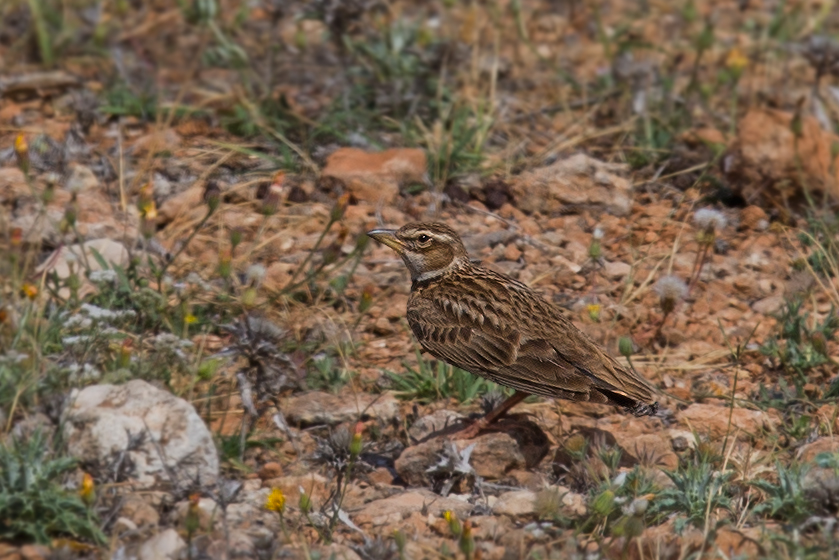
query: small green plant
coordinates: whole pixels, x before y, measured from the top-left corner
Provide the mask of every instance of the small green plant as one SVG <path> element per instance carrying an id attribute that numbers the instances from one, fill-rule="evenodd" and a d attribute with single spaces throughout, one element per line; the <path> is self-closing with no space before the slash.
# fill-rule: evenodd
<path id="1" fill-rule="evenodd" d="M 714 527 L 706 526 L 712 517 L 716 517 L 718 510 L 732 511 L 731 491 L 728 485 L 735 472 L 729 470 L 723 471 L 716 470 L 711 462 L 704 460 L 698 455 L 691 459 L 686 460 L 675 472 L 665 472 L 673 483 L 672 487 L 667 488 L 657 495 L 650 512 L 660 520 L 667 515 L 675 513 L 679 515 L 675 523 L 676 530 L 680 532 L 689 524 L 701 529 Z M 717 523 L 725 521 L 721 519 Z"/>
<path id="2" fill-rule="evenodd" d="M 833 340 L 839 325 L 839 318 L 832 308 L 823 321 L 814 323 L 809 320 L 809 313 L 802 310 L 802 301 L 796 300 L 788 301 L 777 318 L 780 326 L 780 333 L 769 340 L 761 347 L 761 352 L 773 359 L 786 370 L 797 374 L 797 383 L 803 384 L 806 380 L 807 372 L 819 366 L 830 363 L 831 359 L 828 354 L 827 343 Z"/>
<path id="3" fill-rule="evenodd" d="M 310 371 L 307 377 L 307 383 L 311 388 L 325 390 L 331 392 L 336 393 L 352 379 L 352 372 L 336 363 L 334 358 L 329 355 L 323 355 L 312 360 L 313 367 Z"/>
<path id="4" fill-rule="evenodd" d="M 14 438 L 8 443 L 0 445 L 0 540 L 36 542 L 42 544 L 49 544 L 53 538 L 61 536 L 87 540 L 97 544 L 104 544 L 106 540 L 93 515 L 79 494 L 63 489 L 62 480 L 77 465 L 74 458 L 56 454 L 49 449 L 49 443 L 42 432 L 36 432 L 26 439 Z"/>
<path id="5" fill-rule="evenodd" d="M 386 376 L 401 398 L 427 403 L 450 398 L 455 398 L 458 402 L 467 403 L 493 390 L 503 391 L 498 385 L 473 374 L 440 361 L 436 361 L 433 366 L 422 358 L 421 354 L 417 351 L 418 365 L 417 369 L 405 364 L 406 371 L 401 373 L 386 371 Z"/>
<path id="6" fill-rule="evenodd" d="M 755 515 L 766 515 L 773 518 L 798 524 L 808 518 L 812 513 L 812 503 L 805 490 L 803 479 L 809 470 L 809 466 L 796 463 L 786 467 L 780 463 L 776 463 L 777 482 L 771 482 L 767 480 L 754 480 L 749 483 L 765 495 L 764 501 L 756 506 L 753 511 Z"/>

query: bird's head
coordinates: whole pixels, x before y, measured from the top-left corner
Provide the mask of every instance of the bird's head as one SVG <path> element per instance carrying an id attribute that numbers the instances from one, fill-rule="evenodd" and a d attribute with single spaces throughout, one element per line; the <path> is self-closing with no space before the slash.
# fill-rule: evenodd
<path id="1" fill-rule="evenodd" d="M 469 262 L 466 250 L 458 234 L 450 227 L 442 223 L 433 222 L 429 223 L 409 223 L 397 230 L 377 229 L 368 232 L 369 236 L 393 249 L 403 260 L 409 270 L 413 281 L 422 281 L 441 275 L 451 268 Z"/>

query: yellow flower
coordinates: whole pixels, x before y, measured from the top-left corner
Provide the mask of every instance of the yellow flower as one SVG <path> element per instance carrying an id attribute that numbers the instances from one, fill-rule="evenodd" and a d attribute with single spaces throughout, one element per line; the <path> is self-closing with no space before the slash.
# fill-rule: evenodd
<path id="1" fill-rule="evenodd" d="M 461 523 L 453 512 L 449 510 L 446 510 L 443 515 L 448 525 L 450 530 L 454 536 L 458 537 L 461 535 L 462 529 Z"/>
<path id="2" fill-rule="evenodd" d="M 139 209 L 142 217 L 148 220 L 152 220 L 156 219 L 157 215 L 156 204 L 153 199 L 141 199 L 139 205 Z"/>
<path id="3" fill-rule="evenodd" d="M 86 504 L 92 503 L 94 497 L 95 485 L 93 477 L 88 473 L 84 472 L 81 487 L 79 491 L 79 495 Z"/>
<path id="4" fill-rule="evenodd" d="M 600 304 L 587 304 L 586 308 L 590 318 L 594 321 L 597 322 L 600 320 L 601 306 Z"/>
<path id="5" fill-rule="evenodd" d="M 29 150 L 28 144 L 23 134 L 18 134 L 14 142 L 14 149 L 19 167 L 24 173 L 28 173 L 30 165 Z"/>
<path id="6" fill-rule="evenodd" d="M 21 289 L 22 295 L 33 301 L 37 297 L 39 292 L 38 287 L 32 284 L 28 283 L 24 283 Z"/>
<path id="7" fill-rule="evenodd" d="M 281 513 L 284 511 L 285 503 L 286 500 L 281 488 L 275 487 L 268 496 L 265 503 L 265 508 L 270 511 Z"/>
<path id="8" fill-rule="evenodd" d="M 196 322 L 197 322 L 197 317 L 190 313 L 184 317 L 185 324 L 192 324 Z"/>
<path id="9" fill-rule="evenodd" d="M 22 134 L 18 134 L 14 142 L 14 149 L 17 154 L 23 154 L 28 152 L 28 144 L 24 135 Z"/>
<path id="10" fill-rule="evenodd" d="M 749 62 L 748 57 L 737 47 L 733 47 L 728 53 L 725 60 L 725 66 L 729 69 L 737 73 L 739 73 L 746 68 Z"/>

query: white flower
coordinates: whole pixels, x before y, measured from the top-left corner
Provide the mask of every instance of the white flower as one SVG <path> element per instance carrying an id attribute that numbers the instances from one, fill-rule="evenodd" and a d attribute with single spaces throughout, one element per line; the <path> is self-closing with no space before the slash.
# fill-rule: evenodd
<path id="1" fill-rule="evenodd" d="M 101 321 L 108 321 L 133 318 L 136 316 L 136 312 L 132 310 L 124 310 L 118 311 L 106 309 L 86 303 L 81 306 L 80 311 L 85 312 L 90 319 Z"/>
<path id="2" fill-rule="evenodd" d="M 599 240 L 603 238 L 604 234 L 603 230 L 599 226 L 595 228 L 593 233 L 592 236 L 595 240 Z"/>
<path id="3" fill-rule="evenodd" d="M 727 221 L 723 213 L 717 210 L 709 208 L 704 208 L 694 212 L 694 223 L 701 229 L 710 232 L 715 232 L 724 229 L 727 223 Z"/>
<path id="4" fill-rule="evenodd" d="M 69 378 L 73 382 L 78 383 L 94 381 L 98 381 L 101 377 L 101 373 L 94 365 L 87 363 L 82 364 L 74 363 L 68 366 Z"/>
<path id="5" fill-rule="evenodd" d="M 62 344 L 66 346 L 70 346 L 82 343 L 88 342 L 91 338 L 90 336 L 86 335 L 80 335 L 76 336 L 62 337 Z"/>
<path id="6" fill-rule="evenodd" d="M 90 318 L 80 314 L 76 314 L 69 317 L 64 323 L 64 328 L 67 329 L 76 328 L 76 327 L 84 329 L 88 328 L 92 325 L 92 321 Z"/>
<path id="7" fill-rule="evenodd" d="M 5 354 L 0 355 L 0 363 L 4 363 L 11 364 L 19 363 L 29 358 L 28 354 L 18 352 L 10 349 L 5 352 Z"/>
<path id="8" fill-rule="evenodd" d="M 115 283 L 118 277 L 116 271 L 109 269 L 105 269 L 101 270 L 96 270 L 91 272 L 89 277 L 91 281 L 99 283 Z"/>

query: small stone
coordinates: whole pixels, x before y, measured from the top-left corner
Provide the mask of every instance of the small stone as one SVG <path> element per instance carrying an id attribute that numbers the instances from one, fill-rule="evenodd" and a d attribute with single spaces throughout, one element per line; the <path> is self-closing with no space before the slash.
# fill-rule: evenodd
<path id="1" fill-rule="evenodd" d="M 155 527 L 159 524 L 160 518 L 158 511 L 145 498 L 143 494 L 128 494 L 122 497 L 122 506 L 120 510 L 120 516 L 126 519 L 138 527 Z"/>
<path id="2" fill-rule="evenodd" d="M 708 434 L 711 439 L 720 439 L 729 434 L 741 433 L 739 434 L 753 437 L 759 435 L 764 429 L 768 429 L 773 425 L 773 421 L 766 412 L 735 407 L 732 412 L 729 407 L 718 406 L 709 404 L 694 403 L 687 408 L 677 413 L 676 417 L 682 425 L 701 434 Z"/>
<path id="3" fill-rule="evenodd" d="M 752 310 L 763 315 L 771 315 L 778 312 L 785 303 L 785 297 L 778 295 L 771 296 L 758 300 L 751 305 Z"/>
<path id="4" fill-rule="evenodd" d="M 288 421 L 293 424 L 308 425 L 320 424 L 335 425 L 345 422 L 374 419 L 389 422 L 399 414 L 399 403 L 393 393 L 387 392 L 377 395 L 362 393 L 350 395 L 335 395 L 328 393 L 315 391 L 290 397 L 283 402 L 282 407 Z"/>
<path id="5" fill-rule="evenodd" d="M 10 544 L 6 543 L 0 542 L 0 560 L 21 560 L 21 556 L 18 548 Z"/>
<path id="6" fill-rule="evenodd" d="M 388 336 L 394 334 L 396 331 L 395 325 L 389 320 L 385 317 L 379 317 L 372 326 L 372 330 L 373 334 L 380 336 Z"/>
<path id="7" fill-rule="evenodd" d="M 536 493 L 529 490 L 514 491 L 506 492 L 498 496 L 498 499 L 492 507 L 493 514 L 498 515 L 506 515 L 512 517 L 529 517 L 535 515 L 535 509 Z"/>
<path id="8" fill-rule="evenodd" d="M 197 508 L 198 512 L 200 530 L 209 531 L 213 530 L 213 522 L 219 520 L 221 513 L 216 502 L 209 498 L 204 497 L 199 499 Z M 185 500 L 175 504 L 174 514 L 174 518 L 179 526 L 183 527 L 190 508 L 190 501 Z"/>
<path id="9" fill-rule="evenodd" d="M 19 554 L 23 560 L 46 560 L 52 557 L 51 551 L 47 546 L 35 544 L 25 544 L 19 550 Z"/>
<path id="10" fill-rule="evenodd" d="M 442 497 L 432 492 L 425 490 L 411 490 L 386 498 L 372 501 L 354 511 L 350 511 L 352 520 L 358 525 L 367 524 L 378 526 L 398 523 L 413 512 L 417 512 L 438 517 L 445 511 L 451 511 L 461 519 L 465 518 L 472 509 L 472 505 L 465 501 L 451 497 Z"/>
<path id="11" fill-rule="evenodd" d="M 508 261 L 518 261 L 522 254 L 521 250 L 513 244 L 506 245 L 503 255 L 504 259 Z"/>
<path id="12" fill-rule="evenodd" d="M 680 135 L 680 139 L 690 146 L 694 147 L 702 145 L 725 145 L 727 141 L 724 134 L 716 128 L 710 127 L 701 127 L 703 128 L 694 129 L 686 131 Z"/>
<path id="13" fill-rule="evenodd" d="M 99 188 L 100 184 L 99 180 L 90 168 L 84 165 L 78 164 L 74 164 L 71 168 L 71 172 L 65 187 L 68 191 L 79 193 L 89 190 Z"/>
<path id="14" fill-rule="evenodd" d="M 801 446 L 797 453 L 797 459 L 803 464 L 813 462 L 820 453 L 834 453 L 839 452 L 839 436 L 826 436 L 821 437 L 810 443 Z"/>
<path id="15" fill-rule="evenodd" d="M 604 273 L 608 279 L 619 280 L 624 278 L 629 275 L 632 269 L 631 265 L 621 262 L 606 262 L 604 269 Z"/>
<path id="16" fill-rule="evenodd" d="M 477 475 L 486 479 L 495 480 L 502 479 L 510 469 L 526 467 L 526 461 L 518 442 L 507 433 L 497 432 L 483 435 L 471 440 L 457 440 L 453 443 L 461 453 L 466 447 L 475 444 L 470 456 L 470 464 Z M 430 483 L 428 470 L 438 463 L 439 459 L 444 453 L 444 446 L 449 442 L 443 436 L 405 449 L 395 463 L 396 472 L 411 486 L 422 486 Z"/>
<path id="17" fill-rule="evenodd" d="M 175 130 L 171 128 L 163 130 L 157 130 L 136 139 L 133 144 L 131 150 L 137 156 L 144 155 L 149 152 L 155 154 L 174 151 L 177 147 L 181 145 L 181 138 Z"/>
<path id="18" fill-rule="evenodd" d="M 510 189 L 519 209 L 527 213 L 541 212 L 544 216 L 556 213 L 568 205 L 590 207 L 620 216 L 629 215 L 632 205 L 632 183 L 616 173 L 626 170 L 625 165 L 602 162 L 583 154 L 577 154 L 566 159 L 560 160 L 549 166 L 527 171 L 512 180 Z"/>
<path id="19" fill-rule="evenodd" d="M 768 216 L 762 208 L 753 204 L 742 209 L 740 213 L 740 221 L 741 227 L 751 230 L 761 230 L 766 228 L 761 226 L 765 223 L 768 224 Z"/>
<path id="20" fill-rule="evenodd" d="M 386 485 L 384 486 L 392 485 L 395 481 L 393 472 L 388 467 L 378 467 L 367 475 L 368 480 L 375 485 Z"/>
<path id="21" fill-rule="evenodd" d="M 424 440 L 433 433 L 443 431 L 457 424 L 464 419 L 464 416 L 454 411 L 447 409 L 440 409 L 430 414 L 420 418 L 409 428 L 408 433 L 412 440 L 420 442 Z"/>
<path id="22" fill-rule="evenodd" d="M 206 214 L 207 208 L 203 201 L 205 186 L 201 184 L 194 184 L 185 190 L 175 195 L 170 197 L 163 202 L 158 210 L 158 217 L 157 224 L 163 225 L 168 223 L 180 216 L 197 215 L 195 216 Z"/>
<path id="23" fill-rule="evenodd" d="M 340 148 L 330 155 L 321 174 L 322 179 L 333 180 L 343 183 L 347 190 L 358 200 L 374 204 L 380 203 L 391 204 L 398 196 L 401 186 L 413 183 L 428 184 L 426 155 L 422 149 L 400 148 L 371 153 L 355 148 Z"/>
<path id="24" fill-rule="evenodd" d="M 119 517 L 114 521 L 113 528 L 113 533 L 117 535 L 128 532 L 132 532 L 137 531 L 138 527 L 133 521 L 125 517 Z M 2 559 L 1 555 L 0 559 Z"/>
<path id="25" fill-rule="evenodd" d="M 283 468 L 279 463 L 275 462 L 269 462 L 264 464 L 258 473 L 258 477 L 263 481 L 269 479 L 277 478 L 283 475 Z"/>
<path id="26" fill-rule="evenodd" d="M 182 551 L 186 548 L 186 544 L 183 539 L 179 536 L 176 530 L 171 528 L 163 531 L 152 537 L 142 544 L 138 552 L 138 560 L 152 560 L 177 559 Z"/>

